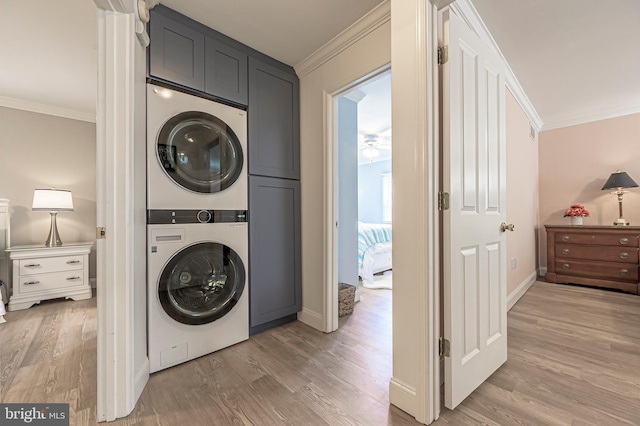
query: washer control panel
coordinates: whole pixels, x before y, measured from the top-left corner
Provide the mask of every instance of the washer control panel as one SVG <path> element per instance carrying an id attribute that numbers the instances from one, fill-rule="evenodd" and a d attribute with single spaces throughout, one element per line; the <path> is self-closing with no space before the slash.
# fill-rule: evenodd
<path id="1" fill-rule="evenodd" d="M 248 210 L 204 210 L 147 210 L 147 224 L 179 224 L 202 223 L 223 223 L 248 222 Z"/>

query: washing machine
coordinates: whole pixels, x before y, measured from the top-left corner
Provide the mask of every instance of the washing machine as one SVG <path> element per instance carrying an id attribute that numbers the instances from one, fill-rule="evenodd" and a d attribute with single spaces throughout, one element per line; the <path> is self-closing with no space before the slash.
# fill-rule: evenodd
<path id="1" fill-rule="evenodd" d="M 239 210 L 247 209 L 247 118 L 246 111 L 196 96 L 152 84 L 147 84 L 147 209 L 184 209 Z"/>
<path id="2" fill-rule="evenodd" d="M 148 275 L 148 349 L 151 372 L 155 372 L 216 351 L 248 339 L 249 335 L 248 288 L 248 237 L 247 214 L 246 210 L 148 210 L 148 251 L 147 255 Z"/>

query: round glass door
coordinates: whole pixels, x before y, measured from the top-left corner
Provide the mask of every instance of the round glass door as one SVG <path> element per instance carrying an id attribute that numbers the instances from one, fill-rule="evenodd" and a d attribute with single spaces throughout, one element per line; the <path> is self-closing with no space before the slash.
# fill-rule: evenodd
<path id="1" fill-rule="evenodd" d="M 239 177 L 243 164 L 243 154 L 241 145 L 235 133 L 221 120 L 214 116 L 203 112 L 190 111 L 178 114 L 168 120 L 161 129 L 157 140 L 156 151 L 158 160 L 165 173 L 176 183 L 184 188 L 195 192 L 208 194 L 222 191 L 230 187 Z"/>
<path id="2" fill-rule="evenodd" d="M 229 312 L 235 305 L 241 296 L 244 289 L 245 279 L 245 272 L 244 265 L 237 253 L 227 246 L 217 243 L 198 243 L 183 249 L 172 257 L 165 267 L 161 275 L 158 287 L 159 300 L 165 312 L 173 319 L 184 324 L 196 325 L 209 323 L 220 318 Z"/>

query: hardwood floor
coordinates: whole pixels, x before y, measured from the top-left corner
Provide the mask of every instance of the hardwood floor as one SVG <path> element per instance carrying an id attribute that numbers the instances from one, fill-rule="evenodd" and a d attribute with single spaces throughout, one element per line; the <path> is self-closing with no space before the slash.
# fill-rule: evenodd
<path id="1" fill-rule="evenodd" d="M 153 374 L 134 411 L 129 417 L 115 421 L 116 425 L 404 425 L 418 425 L 412 417 L 388 404 L 388 385 L 391 374 L 391 291 L 362 289 L 361 302 L 356 304 L 354 314 L 340 319 L 340 330 L 326 335 L 296 321 L 254 336 L 248 341 L 173 368 Z M 640 425 L 640 297 L 607 291 L 537 282 L 508 314 L 509 356 L 508 362 L 455 410 L 443 410 L 437 425 Z M 95 299 L 79 302 L 48 302 L 24 311 L 10 312 L 7 316 L 8 323 L 0 325 L 0 380 L 3 402 L 69 402 L 73 425 L 95 425 Z"/>

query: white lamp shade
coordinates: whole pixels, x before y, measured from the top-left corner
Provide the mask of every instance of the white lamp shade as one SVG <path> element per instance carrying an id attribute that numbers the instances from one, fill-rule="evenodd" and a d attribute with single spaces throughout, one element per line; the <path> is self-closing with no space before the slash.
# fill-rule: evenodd
<path id="1" fill-rule="evenodd" d="M 35 189 L 32 207 L 32 211 L 46 211 L 50 212 L 73 211 L 72 191 L 55 189 Z"/>

